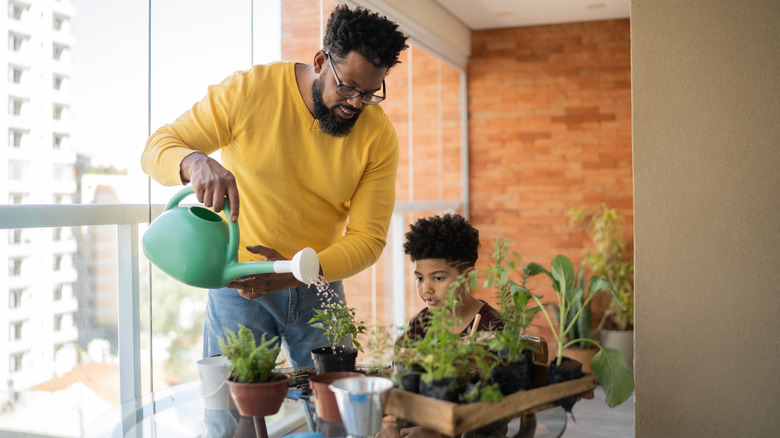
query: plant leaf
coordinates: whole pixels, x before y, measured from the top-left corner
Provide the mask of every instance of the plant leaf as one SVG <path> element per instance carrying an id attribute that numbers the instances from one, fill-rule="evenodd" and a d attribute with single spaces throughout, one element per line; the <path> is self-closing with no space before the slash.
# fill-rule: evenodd
<path id="1" fill-rule="evenodd" d="M 607 290 L 611 293 L 613 298 L 618 304 L 622 310 L 626 310 L 625 304 L 611 283 L 605 279 L 594 275 L 591 279 L 589 287 L 589 295 L 602 290 Z"/>
<path id="2" fill-rule="evenodd" d="M 575 278 L 574 268 L 570 260 L 566 256 L 558 255 L 551 261 L 551 276 L 559 286 L 558 290 L 567 300 L 569 302 L 570 295 L 568 291 L 572 288 Z"/>
<path id="3" fill-rule="evenodd" d="M 530 276 L 534 276 L 539 274 L 544 273 L 550 276 L 550 273 L 542 266 L 533 262 L 526 265 L 523 269 L 526 275 Z"/>
<path id="4" fill-rule="evenodd" d="M 592 358 L 591 367 L 600 383 L 604 389 L 606 396 L 606 402 L 610 407 L 614 407 L 626 401 L 634 390 L 634 381 L 627 367 L 625 359 L 621 352 L 615 349 L 609 348 L 603 348 Z"/>

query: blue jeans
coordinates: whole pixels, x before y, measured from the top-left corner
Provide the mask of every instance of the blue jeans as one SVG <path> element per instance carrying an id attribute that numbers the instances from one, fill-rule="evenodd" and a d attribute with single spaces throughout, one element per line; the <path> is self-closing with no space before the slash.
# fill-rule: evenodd
<path id="1" fill-rule="evenodd" d="M 222 353 L 217 338 L 225 339 L 225 327 L 237 334 L 239 323 L 253 331 L 258 344 L 263 333 L 266 333 L 266 340 L 278 335 L 282 346 L 291 367 L 313 367 L 314 363 L 310 353 L 312 349 L 330 345 L 322 330 L 313 328 L 309 324 L 309 320 L 316 315 L 313 309 L 320 309 L 322 305 L 315 286 L 300 286 L 251 300 L 241 297 L 237 290 L 226 288 L 209 290 L 204 327 L 203 358 Z M 340 299 L 345 300 L 342 281 L 336 281 L 328 284 L 330 288 Z"/>

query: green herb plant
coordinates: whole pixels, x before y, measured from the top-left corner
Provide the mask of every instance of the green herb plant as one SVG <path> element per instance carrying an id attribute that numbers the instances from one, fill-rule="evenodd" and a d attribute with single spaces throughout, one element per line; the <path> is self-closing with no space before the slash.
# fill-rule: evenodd
<path id="1" fill-rule="evenodd" d="M 311 327 L 317 328 L 323 330 L 334 353 L 338 351 L 348 337 L 355 348 L 359 351 L 363 351 L 362 347 L 357 336 L 366 333 L 367 328 L 364 322 L 356 319 L 356 310 L 347 306 L 343 300 L 336 300 L 330 301 L 323 305 L 323 309 L 315 309 L 315 316 L 310 319 L 309 323 Z"/>
<path id="2" fill-rule="evenodd" d="M 524 284 L 518 284 L 510 277 L 517 274 L 520 258 L 517 253 L 508 251 L 508 239 L 497 239 L 492 258 L 492 263 L 486 270 L 487 278 L 483 287 L 494 287 L 496 291 L 497 309 L 504 326 L 503 330 L 494 332 L 494 336 L 489 342 L 490 351 L 501 352 L 496 357 L 497 365 L 507 365 L 520 359 L 524 350 L 530 348 L 523 339 L 523 335 L 533 320 L 535 314 L 539 311 L 538 307 L 530 308 L 528 305 L 532 296 Z M 523 277 L 525 281 L 528 277 Z"/>
<path id="3" fill-rule="evenodd" d="M 368 363 L 367 374 L 377 374 L 390 362 L 393 351 L 394 333 L 396 329 L 392 326 L 372 326 L 364 336 L 365 342 L 361 345 L 365 345 L 368 355 Z"/>
<path id="4" fill-rule="evenodd" d="M 459 276 L 449 287 L 447 297 L 440 306 L 430 308 L 429 323 L 424 337 L 413 342 L 406 350 L 412 348 L 416 350 L 417 364 L 422 368 L 421 381 L 428 382 L 445 379 L 452 379 L 451 387 L 464 385 L 466 381 L 476 382 L 474 388 L 464 396 L 469 402 L 478 399 L 485 401 L 500 401 L 501 395 L 496 384 L 489 384 L 490 373 L 496 365 L 494 356 L 482 342 L 462 335 L 454 328 L 462 322 L 455 312 L 460 304 L 460 299 L 455 290 L 467 284 L 473 291 L 477 284 L 477 270 L 472 270 Z"/>
<path id="5" fill-rule="evenodd" d="M 280 348 L 277 337 L 266 340 L 266 334 L 262 335 L 260 344 L 256 345 L 253 332 L 239 323 L 239 329 L 237 334 L 225 327 L 225 338 L 217 339 L 224 354 L 232 363 L 231 379 L 236 382 L 243 383 L 261 383 L 272 382 L 283 378 L 282 373 L 276 367 L 282 363 L 278 359 Z"/>

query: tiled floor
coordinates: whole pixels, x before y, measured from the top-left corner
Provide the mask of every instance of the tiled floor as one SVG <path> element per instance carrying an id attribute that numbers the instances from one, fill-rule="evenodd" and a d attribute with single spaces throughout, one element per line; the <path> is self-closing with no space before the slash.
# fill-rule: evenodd
<path id="1" fill-rule="evenodd" d="M 615 438 L 634 437 L 634 398 L 633 394 L 626 402 L 613 408 L 609 408 L 605 402 L 605 395 L 602 387 L 598 386 L 594 391 L 594 398 L 590 400 L 581 400 L 576 403 L 572 411 L 575 419 L 568 417 L 566 428 L 563 436 L 567 438 Z"/>

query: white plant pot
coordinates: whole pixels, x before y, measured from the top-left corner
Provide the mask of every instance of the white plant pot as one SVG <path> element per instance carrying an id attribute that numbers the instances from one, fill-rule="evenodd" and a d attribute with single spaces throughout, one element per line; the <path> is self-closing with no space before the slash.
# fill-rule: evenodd
<path id="1" fill-rule="evenodd" d="M 605 329 L 601 331 L 601 342 L 604 347 L 616 349 L 621 352 L 626 359 L 626 364 L 633 377 L 634 371 L 633 350 L 633 337 L 634 333 L 633 330 L 607 330 Z"/>

